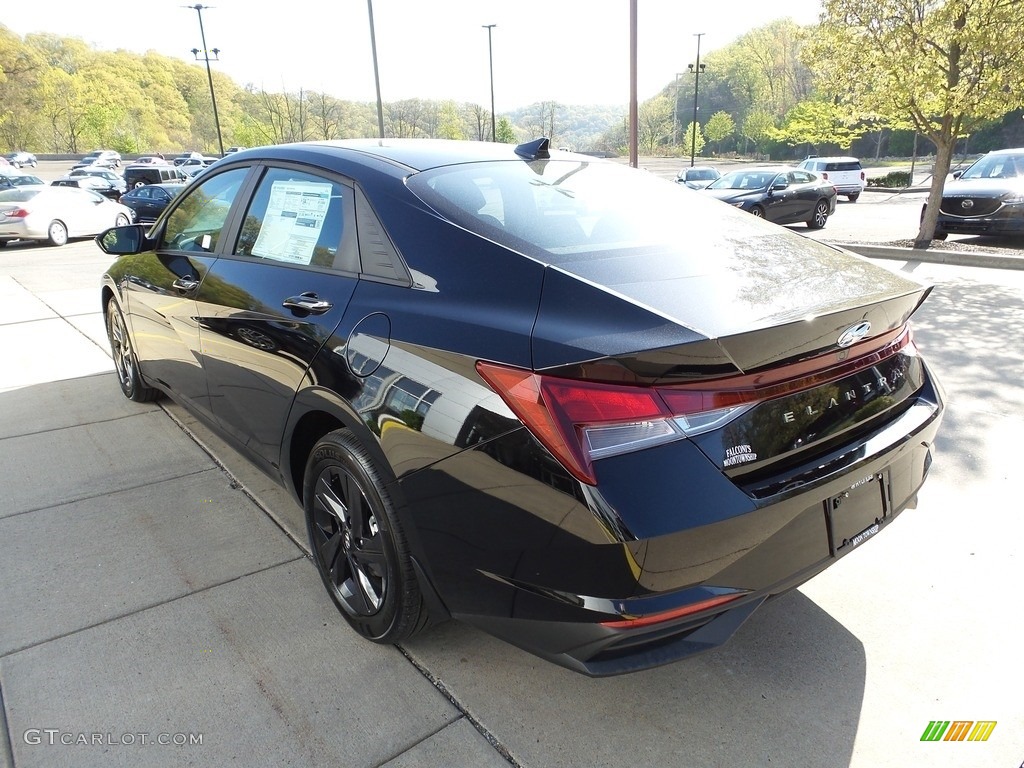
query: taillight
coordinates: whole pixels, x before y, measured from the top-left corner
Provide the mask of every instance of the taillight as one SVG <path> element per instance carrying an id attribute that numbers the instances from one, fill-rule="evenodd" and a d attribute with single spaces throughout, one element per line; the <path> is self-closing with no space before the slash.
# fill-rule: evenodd
<path id="1" fill-rule="evenodd" d="M 25 208 L 16 208 L 18 209 L 9 210 L 5 212 L 8 218 L 24 218 L 31 214 Z"/>
<path id="2" fill-rule="evenodd" d="M 590 485 L 597 485 L 592 460 L 661 445 L 716 428 L 737 416 L 756 399 L 752 392 L 720 392 L 627 386 L 559 378 L 479 361 L 475 367 L 481 376 L 543 445 L 579 480 Z"/>
<path id="3" fill-rule="evenodd" d="M 850 347 L 851 358 L 837 362 L 834 353 L 756 373 L 693 383 L 654 387 L 616 384 L 561 378 L 481 361 L 475 365 L 479 374 L 533 434 L 575 478 L 587 484 L 596 485 L 593 460 L 653 447 L 718 429 L 761 402 L 822 385 L 870 367 L 900 350 L 913 354 L 912 338 L 908 325 Z"/>
<path id="4" fill-rule="evenodd" d="M 827 181 L 829 177 L 827 172 L 823 172 L 822 174 L 822 178 Z"/>
<path id="5" fill-rule="evenodd" d="M 865 172 L 863 171 L 862 170 L 860 174 L 860 178 L 863 182 L 866 179 Z"/>

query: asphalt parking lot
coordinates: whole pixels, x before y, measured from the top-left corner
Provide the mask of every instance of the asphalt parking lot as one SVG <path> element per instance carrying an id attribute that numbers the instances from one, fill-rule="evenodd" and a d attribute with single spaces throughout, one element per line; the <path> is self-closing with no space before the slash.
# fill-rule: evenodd
<path id="1" fill-rule="evenodd" d="M 289 497 L 171 402 L 140 405 L 123 400 L 114 379 L 98 302 L 98 279 L 110 260 L 87 240 L 60 249 L 21 244 L 0 249 L 0 341 L 9 358 L 0 375 L 0 454 L 5 476 L 0 498 L 0 766 L 342 765 L 347 766 L 769 766 L 1018 766 L 1024 757 L 1024 711 L 1016 597 L 1021 571 L 1017 545 L 1024 531 L 1014 484 L 1024 415 L 1024 353 L 1015 341 L 1024 331 L 1024 285 L 976 270 L 893 264 L 941 284 L 920 314 L 918 338 L 949 388 L 951 404 L 937 464 L 916 510 L 909 510 L 882 536 L 792 593 L 760 609 L 727 646 L 683 663 L 624 677 L 594 680 L 557 668 L 463 625 L 444 624 L 400 648 L 374 646 L 357 639 L 328 600 L 306 552 L 302 514 Z M 985 743 L 925 743 L 920 735 L 933 720 L 997 722 Z M 842 211 L 883 210 L 880 203 L 859 203 Z"/>

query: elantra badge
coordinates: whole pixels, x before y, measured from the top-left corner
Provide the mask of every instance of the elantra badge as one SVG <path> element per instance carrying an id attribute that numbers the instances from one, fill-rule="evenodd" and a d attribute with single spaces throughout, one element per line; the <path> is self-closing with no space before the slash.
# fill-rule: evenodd
<path id="1" fill-rule="evenodd" d="M 840 335 L 837 341 L 839 347 L 843 348 L 848 347 L 866 338 L 870 331 L 871 325 L 869 321 L 864 321 L 848 328 Z"/>

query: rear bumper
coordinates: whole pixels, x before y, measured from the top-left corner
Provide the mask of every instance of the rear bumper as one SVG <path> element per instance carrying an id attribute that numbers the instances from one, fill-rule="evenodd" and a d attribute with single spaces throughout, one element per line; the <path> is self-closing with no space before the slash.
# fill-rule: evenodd
<path id="1" fill-rule="evenodd" d="M 849 447 L 821 475 L 794 467 L 792 476 L 812 479 L 766 493 L 730 480 L 688 441 L 601 461 L 598 488 L 577 487 L 560 492 L 494 463 L 474 450 L 463 452 L 403 481 L 403 489 L 413 504 L 418 536 L 432 569 L 427 575 L 450 614 L 543 658 L 591 676 L 614 675 L 669 663 L 722 645 L 763 601 L 800 585 L 873 537 L 914 502 L 932 461 L 932 447 L 943 409 L 941 394 L 930 374 L 924 387 L 898 416 Z M 731 602 L 686 614 L 687 608 L 717 594 L 735 597 Z M 420 482 L 431 481 L 434 510 L 416 504 Z M 655 620 L 629 625 L 633 617 Z"/>

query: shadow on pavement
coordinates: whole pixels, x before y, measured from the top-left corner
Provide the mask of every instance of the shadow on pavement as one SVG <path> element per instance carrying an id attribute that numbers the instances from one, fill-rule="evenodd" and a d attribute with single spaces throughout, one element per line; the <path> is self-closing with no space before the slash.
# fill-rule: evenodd
<path id="1" fill-rule="evenodd" d="M 725 646 L 689 660 L 640 673 L 594 680 L 543 662 L 463 625 L 447 623 L 404 645 L 409 654 L 444 684 L 523 765 L 553 767 L 563 766 L 683 765 L 690 766 L 849 765 L 861 711 L 866 673 L 865 651 L 859 640 L 798 590 L 762 607 Z"/>

